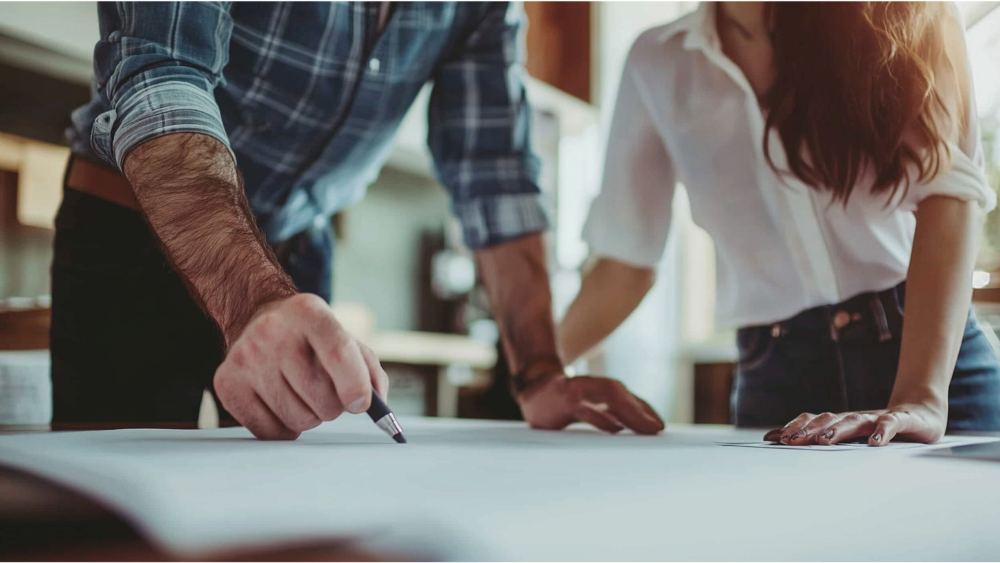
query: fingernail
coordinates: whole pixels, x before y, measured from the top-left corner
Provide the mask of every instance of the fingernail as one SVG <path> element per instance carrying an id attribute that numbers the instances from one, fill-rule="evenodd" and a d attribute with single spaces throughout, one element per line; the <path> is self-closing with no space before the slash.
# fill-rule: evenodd
<path id="1" fill-rule="evenodd" d="M 834 432 L 832 429 L 828 429 L 823 435 L 823 439 L 824 438 L 828 440 L 833 436 Z"/>
<path id="2" fill-rule="evenodd" d="M 356 414 L 363 412 L 366 398 L 365 397 L 361 397 L 349 405 L 348 410 L 353 413 Z"/>
<path id="3" fill-rule="evenodd" d="M 882 434 L 880 433 L 875 433 L 871 438 L 872 441 L 876 443 L 880 442 L 882 438 Z"/>

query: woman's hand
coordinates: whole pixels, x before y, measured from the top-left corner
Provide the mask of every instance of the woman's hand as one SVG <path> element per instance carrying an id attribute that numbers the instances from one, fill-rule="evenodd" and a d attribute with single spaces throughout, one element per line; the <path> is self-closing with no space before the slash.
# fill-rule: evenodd
<path id="1" fill-rule="evenodd" d="M 782 429 L 770 431 L 764 436 L 764 440 L 790 445 L 830 445 L 866 437 L 870 446 L 881 446 L 887 444 L 894 438 L 899 437 L 912 442 L 934 443 L 944 435 L 947 422 L 947 411 L 922 403 L 896 405 L 887 409 L 843 413 L 801 414 Z"/>

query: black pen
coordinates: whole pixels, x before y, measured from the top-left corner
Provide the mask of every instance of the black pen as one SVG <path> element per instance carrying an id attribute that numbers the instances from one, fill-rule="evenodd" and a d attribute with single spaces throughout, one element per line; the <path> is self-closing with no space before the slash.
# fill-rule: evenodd
<path id="1" fill-rule="evenodd" d="M 403 437 L 402 430 L 395 416 L 378 394 L 373 388 L 372 393 L 371 407 L 367 410 L 367 413 L 377 426 L 398 443 L 406 443 L 406 439 Z"/>

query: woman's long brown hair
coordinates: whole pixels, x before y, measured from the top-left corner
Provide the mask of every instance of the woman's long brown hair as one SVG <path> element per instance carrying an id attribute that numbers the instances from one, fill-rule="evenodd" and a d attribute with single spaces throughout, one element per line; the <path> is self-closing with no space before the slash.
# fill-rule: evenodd
<path id="1" fill-rule="evenodd" d="M 954 18 L 948 6 L 935 2 L 774 2 L 768 6 L 777 71 L 774 85 L 761 100 L 769 110 L 765 130 L 764 150 L 768 160 L 774 168 L 768 141 L 770 129 L 775 128 L 787 155 L 788 170 L 813 188 L 833 191 L 834 199 L 846 203 L 866 169 L 873 174 L 872 194 L 890 193 L 890 200 L 901 185 L 905 191 L 911 181 L 929 181 L 946 165 L 950 154 L 946 143 L 954 123 L 966 124 L 964 103 L 946 105 L 942 100 L 939 80 L 955 80 L 957 74 L 945 51 L 946 18 Z"/>

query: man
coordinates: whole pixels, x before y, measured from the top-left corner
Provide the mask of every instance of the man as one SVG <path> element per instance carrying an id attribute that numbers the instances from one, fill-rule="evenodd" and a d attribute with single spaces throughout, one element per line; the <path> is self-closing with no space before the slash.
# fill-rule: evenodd
<path id="1" fill-rule="evenodd" d="M 425 81 L 435 81 L 429 116 L 429 145 L 493 302 L 515 379 L 515 391 L 526 419 L 535 427 L 558 428 L 580 419 L 611 431 L 626 426 L 643 433 L 659 432 L 663 425 L 654 412 L 615 381 L 597 378 L 566 378 L 556 349 L 541 231 L 547 226 L 536 178 L 539 166 L 529 147 L 528 119 L 517 40 L 521 12 L 503 3 L 135 3 L 99 3 L 101 38 L 96 47 L 93 102 L 75 111 L 70 135 L 74 153 L 57 222 L 53 276 L 52 348 L 55 422 L 191 422 L 196 420 L 203 389 L 213 387 L 223 408 L 260 438 L 289 439 L 344 412 L 361 413 L 369 407 L 372 386 L 384 395 L 389 382 L 375 355 L 340 326 L 329 308 L 333 244 L 329 216 L 359 199 L 385 160 L 401 118 Z"/>

